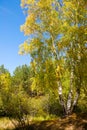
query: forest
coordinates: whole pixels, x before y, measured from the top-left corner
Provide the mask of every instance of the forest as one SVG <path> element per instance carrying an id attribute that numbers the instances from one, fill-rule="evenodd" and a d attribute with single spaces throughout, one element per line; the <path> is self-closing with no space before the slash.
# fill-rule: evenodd
<path id="1" fill-rule="evenodd" d="M 19 55 L 31 55 L 31 60 L 30 65 L 17 66 L 14 71 L 12 76 L 10 73 L 2 64 L 0 67 L 0 122 L 3 122 L 2 119 L 11 121 L 12 128 L 7 129 L 30 130 L 86 130 L 87 128 L 87 67 L 87 1 L 83 0 L 77 1 L 79 0 L 21 0 L 21 7 L 26 17 L 25 22 L 20 28 L 21 31 L 25 33 L 23 34 L 28 37 L 26 39 L 19 47 Z"/>

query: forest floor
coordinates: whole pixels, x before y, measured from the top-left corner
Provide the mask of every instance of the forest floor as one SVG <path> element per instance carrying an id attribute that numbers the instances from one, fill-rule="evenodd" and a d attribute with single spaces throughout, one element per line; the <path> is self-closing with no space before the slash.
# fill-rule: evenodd
<path id="1" fill-rule="evenodd" d="M 13 127 L 10 121 L 9 124 L 5 124 L 5 127 L 1 127 L 1 122 L 0 125 L 0 130 L 82 130 L 87 130 L 87 114 L 80 114 L 78 115 L 74 114 L 70 116 L 65 118 L 61 118 L 53 120 L 43 121 L 39 121 L 31 122 L 29 126 L 27 126 L 24 128 L 17 128 L 15 129 L 14 126 Z M 2 122 L 5 123 L 5 122 L 6 121 Z M 3 123 L 2 125 L 4 126 Z"/>

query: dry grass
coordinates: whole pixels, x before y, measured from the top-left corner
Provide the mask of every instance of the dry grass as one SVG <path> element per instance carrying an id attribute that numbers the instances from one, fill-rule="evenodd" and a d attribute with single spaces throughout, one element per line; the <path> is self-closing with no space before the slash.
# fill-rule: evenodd
<path id="1" fill-rule="evenodd" d="M 31 122 L 31 123 L 30 125 L 25 127 L 24 129 L 27 130 L 87 130 L 87 116 L 86 114 L 82 115 L 78 115 L 74 114 L 70 116 L 69 117 L 57 119 L 45 121 L 37 121 Z M 7 118 L 4 118 L 0 119 L 0 130 L 6 130 L 15 129 L 14 126 L 11 121 Z M 21 128 L 17 129 L 19 128 L 16 129 L 21 130 L 23 129 Z"/>
<path id="2" fill-rule="evenodd" d="M 0 130 L 11 130 L 15 128 L 13 124 L 9 118 L 0 118 Z"/>
<path id="3" fill-rule="evenodd" d="M 74 114 L 70 116 L 65 118 L 61 118 L 57 120 L 45 121 L 35 123 L 30 126 L 31 129 L 28 130 L 87 130 L 87 116 L 83 115 L 85 116 L 80 115 L 76 116 L 78 115 Z"/>

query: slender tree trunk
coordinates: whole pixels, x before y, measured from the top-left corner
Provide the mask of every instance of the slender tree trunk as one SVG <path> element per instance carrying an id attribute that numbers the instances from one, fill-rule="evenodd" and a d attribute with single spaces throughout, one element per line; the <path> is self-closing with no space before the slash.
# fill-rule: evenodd
<path id="1" fill-rule="evenodd" d="M 77 104 L 80 94 L 81 82 L 82 82 L 81 79 L 80 74 L 77 79 L 77 84 L 76 95 L 73 102 L 72 106 L 71 111 L 73 111 Z"/>
<path id="2" fill-rule="evenodd" d="M 66 114 L 68 115 L 72 113 L 71 109 L 72 103 L 72 92 L 73 88 L 74 76 L 74 62 L 72 58 L 71 65 L 71 70 L 70 83 L 70 88 L 67 101 L 66 108 Z"/>
<path id="3" fill-rule="evenodd" d="M 74 110 L 77 104 L 79 98 L 80 92 L 80 91 L 81 90 L 77 89 L 75 98 L 74 99 L 71 109 L 71 112 Z"/>
<path id="4" fill-rule="evenodd" d="M 58 90 L 59 98 L 59 102 L 62 107 L 63 111 L 63 115 L 66 115 L 66 107 L 65 102 L 63 98 L 62 91 L 62 86 L 61 81 L 58 81 Z"/>
<path id="5" fill-rule="evenodd" d="M 66 108 L 66 113 L 67 115 L 71 114 L 71 110 L 72 100 L 72 94 L 71 90 L 70 90 L 67 101 Z"/>
<path id="6" fill-rule="evenodd" d="M 82 85 L 82 81 L 81 72 L 80 68 L 81 70 L 81 47 L 79 43 L 78 44 L 78 48 L 77 61 L 77 68 L 78 72 L 76 76 L 77 76 L 76 86 L 77 84 L 76 91 L 76 95 L 72 104 L 71 112 L 72 111 L 73 111 L 77 104 L 79 97 L 80 93 L 80 89 Z"/>

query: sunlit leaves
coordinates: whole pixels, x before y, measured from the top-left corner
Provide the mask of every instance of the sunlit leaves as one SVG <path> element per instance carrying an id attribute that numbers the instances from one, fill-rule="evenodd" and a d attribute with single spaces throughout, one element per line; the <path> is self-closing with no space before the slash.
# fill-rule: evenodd
<path id="1" fill-rule="evenodd" d="M 51 8 L 51 7 L 53 0 L 45 0 L 43 3 L 43 0 L 41 0 L 38 2 L 38 6 L 43 9 L 46 9 Z"/>
<path id="2" fill-rule="evenodd" d="M 27 5 L 33 4 L 35 0 L 21 0 L 21 7 L 25 7 Z"/>
<path id="3" fill-rule="evenodd" d="M 29 44 L 25 41 L 23 45 L 22 43 L 20 46 L 20 49 L 19 54 L 23 55 L 24 54 L 28 54 L 30 50 Z"/>
<path id="4" fill-rule="evenodd" d="M 10 85 L 11 85 L 11 78 L 9 73 L 5 73 L 4 75 L 4 73 L 0 75 L 0 85 L 2 90 L 3 88 L 7 90 L 8 90 Z"/>
<path id="5" fill-rule="evenodd" d="M 68 90 L 72 88 L 75 93 L 77 88 L 80 90 L 80 89 L 86 82 L 85 78 L 85 74 L 86 70 L 83 68 L 86 68 L 87 52 L 86 50 L 87 46 L 86 47 L 87 41 L 87 2 L 84 0 L 76 1 L 78 0 L 66 0 L 62 1 L 46 0 L 35 0 L 31 2 L 32 1 L 25 0 L 27 1 L 22 1 L 24 8 L 26 7 L 27 16 L 26 20 L 24 24 L 21 28 L 21 31 L 23 31 L 25 35 L 29 35 L 33 34 L 33 37 L 29 40 L 20 46 L 21 54 L 30 54 L 32 58 L 31 64 L 32 68 L 33 76 L 31 79 L 32 83 L 32 89 L 38 88 L 37 89 L 37 91 L 45 87 L 45 90 L 50 91 L 52 87 L 53 88 L 57 88 L 54 86 L 57 86 L 57 81 L 61 82 L 61 86 L 65 89 L 63 93 L 67 99 L 68 94 Z M 74 95 L 73 98 L 75 97 Z"/>

